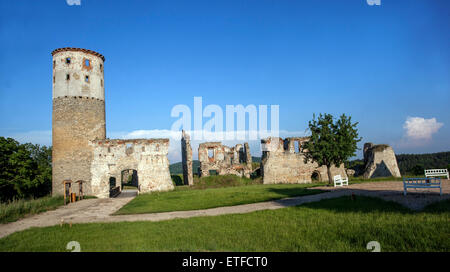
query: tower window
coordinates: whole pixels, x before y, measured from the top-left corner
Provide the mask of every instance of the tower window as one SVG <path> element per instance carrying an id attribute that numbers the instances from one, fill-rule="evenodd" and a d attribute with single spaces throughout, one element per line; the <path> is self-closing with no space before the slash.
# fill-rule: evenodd
<path id="1" fill-rule="evenodd" d="M 85 76 L 85 82 L 89 82 L 89 76 Z"/>
<path id="2" fill-rule="evenodd" d="M 90 60 L 89 59 L 85 59 L 85 66 L 89 67 L 90 65 Z"/>
<path id="3" fill-rule="evenodd" d="M 103 80 L 101 80 L 101 87 L 103 87 Z"/>
<path id="4" fill-rule="evenodd" d="M 66 64 L 70 64 L 71 62 L 71 58 L 69 57 L 67 58 L 66 59 Z"/>
<path id="5" fill-rule="evenodd" d="M 100 64 L 99 67 L 100 67 L 100 71 L 102 71 L 102 64 Z"/>
<path id="6" fill-rule="evenodd" d="M 55 76 L 53 76 L 53 83 L 55 83 Z"/>
<path id="7" fill-rule="evenodd" d="M 70 74 L 66 74 L 66 80 L 70 80 Z"/>

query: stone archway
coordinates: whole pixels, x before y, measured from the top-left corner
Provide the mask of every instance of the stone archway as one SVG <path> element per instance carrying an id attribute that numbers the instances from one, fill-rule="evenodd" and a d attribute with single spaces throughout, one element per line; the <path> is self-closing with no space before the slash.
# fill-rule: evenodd
<path id="1" fill-rule="evenodd" d="M 94 159 L 91 165 L 92 183 L 92 190 L 94 195 L 100 198 L 109 198 L 109 177 L 116 177 L 117 181 L 121 182 L 122 171 L 129 169 L 135 170 L 138 177 L 139 191 L 141 193 L 156 191 L 163 191 L 172 190 L 174 186 L 171 179 L 169 169 L 169 162 L 167 157 L 168 147 L 168 140 L 162 139 L 140 139 L 136 140 L 100 140 L 93 143 L 94 147 Z"/>
<path id="2" fill-rule="evenodd" d="M 317 182 L 321 182 L 322 180 L 321 174 L 320 171 L 313 171 L 311 175 L 311 181 L 312 183 Z"/>

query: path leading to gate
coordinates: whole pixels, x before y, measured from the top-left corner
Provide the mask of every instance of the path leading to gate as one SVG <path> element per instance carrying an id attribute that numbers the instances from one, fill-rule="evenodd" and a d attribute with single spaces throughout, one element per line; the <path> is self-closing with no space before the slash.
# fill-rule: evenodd
<path id="1" fill-rule="evenodd" d="M 34 227 L 43 227 L 61 224 L 82 223 L 149 221 L 158 221 L 179 218 L 186 218 L 200 216 L 213 216 L 227 214 L 233 214 L 246 213 L 263 210 L 270 210 L 300 205 L 304 203 L 315 202 L 324 199 L 334 198 L 352 194 L 379 197 L 384 199 L 398 202 L 412 209 L 419 210 L 432 202 L 438 201 L 450 198 L 450 183 L 448 180 L 443 183 L 443 196 L 431 191 L 410 192 L 406 197 L 402 195 L 402 182 L 374 182 L 358 184 L 338 188 L 328 187 L 315 187 L 328 191 L 318 194 L 287 198 L 279 200 L 232 206 L 221 207 L 208 209 L 187 211 L 180 211 L 145 214 L 117 215 L 111 215 L 134 198 L 135 194 L 131 191 L 125 191 L 116 198 L 102 199 L 89 199 L 63 206 L 55 210 L 46 212 L 22 219 L 18 221 L 6 224 L 0 224 L 0 238 L 4 237 L 12 233 Z"/>

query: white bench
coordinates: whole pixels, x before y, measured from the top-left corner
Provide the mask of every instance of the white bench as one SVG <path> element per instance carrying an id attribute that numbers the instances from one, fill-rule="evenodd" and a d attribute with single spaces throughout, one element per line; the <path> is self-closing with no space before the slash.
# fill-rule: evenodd
<path id="1" fill-rule="evenodd" d="M 429 169 L 425 170 L 425 177 L 429 177 L 446 176 L 448 180 L 449 178 L 449 173 L 447 169 Z"/>
<path id="2" fill-rule="evenodd" d="M 338 175 L 334 176 L 334 187 L 339 186 L 347 185 L 348 187 L 348 178 L 344 179 L 342 179 L 341 175 Z"/>
<path id="3" fill-rule="evenodd" d="M 441 179 L 439 178 L 404 178 L 403 180 L 404 190 L 404 194 L 406 197 L 407 193 L 407 188 L 427 188 L 425 189 L 434 188 L 439 188 L 440 190 L 440 195 L 442 195 Z"/>

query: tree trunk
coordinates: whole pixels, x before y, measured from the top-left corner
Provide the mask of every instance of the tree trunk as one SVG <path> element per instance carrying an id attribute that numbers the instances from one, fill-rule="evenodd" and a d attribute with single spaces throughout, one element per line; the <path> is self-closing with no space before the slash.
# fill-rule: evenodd
<path id="1" fill-rule="evenodd" d="M 331 172 L 331 165 L 327 165 L 327 171 L 329 183 L 331 185 L 334 183 Z"/>

